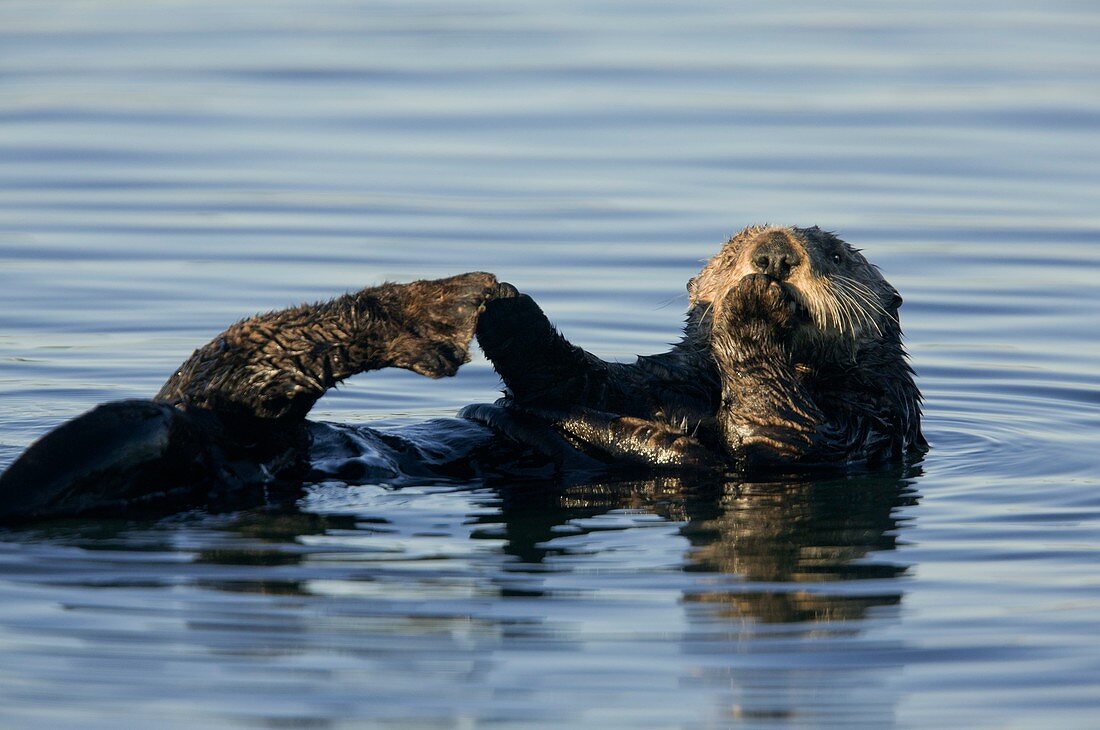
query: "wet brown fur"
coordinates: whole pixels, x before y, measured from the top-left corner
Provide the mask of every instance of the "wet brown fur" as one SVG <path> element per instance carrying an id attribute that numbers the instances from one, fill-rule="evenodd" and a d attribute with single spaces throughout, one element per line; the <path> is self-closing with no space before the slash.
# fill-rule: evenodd
<path id="1" fill-rule="evenodd" d="M 238 322 L 196 352 L 170 377 L 153 401 L 121 401 L 102 405 L 43 436 L 0 476 L 0 523 L 73 515 L 162 513 L 190 507 L 235 508 L 286 498 L 294 500 L 309 469 L 310 434 L 304 416 L 327 389 L 353 374 L 388 367 L 404 368 L 431 377 L 451 376 L 468 358 L 468 348 L 485 302 L 498 294 L 498 283 L 491 274 L 471 273 L 444 279 L 373 287 L 326 302 L 267 313 Z"/>
<path id="2" fill-rule="evenodd" d="M 265 419 L 301 419 L 328 389 L 354 374 L 386 367 L 404 368 L 434 378 L 453 375 L 468 358 L 468 348 L 481 307 L 498 285 L 494 276 L 484 273 L 471 273 L 440 280 L 381 285 L 325 302 L 257 315 L 234 324 L 208 344 L 194 352 L 158 393 L 155 400 L 183 408 L 213 410 L 223 414 L 252 416 Z"/>
<path id="3" fill-rule="evenodd" d="M 326 302 L 258 315 L 235 324 L 191 356 L 165 384 L 153 402 L 127 401 L 103 405 L 44 436 L 0 476 L 0 523 L 74 514 L 120 514 L 262 501 L 283 486 L 295 495 L 308 467 L 309 436 L 305 416 L 326 390 L 356 373 L 387 367 L 405 368 L 430 377 L 452 375 L 468 358 L 468 344 L 474 333 L 508 388 L 502 404 L 467 408 L 464 415 L 495 427 L 502 436 L 562 463 L 569 454 L 649 467 L 751 470 L 846 464 L 901 458 L 926 446 L 920 430 L 920 398 L 902 347 L 897 293 L 861 254 L 835 236 L 819 229 L 752 227 L 734 236 L 689 284 L 690 305 L 682 341 L 665 354 L 641 357 L 633 364 L 608 363 L 564 340 L 533 300 L 482 272 L 433 281 L 381 285 Z"/>
<path id="4" fill-rule="evenodd" d="M 507 385 L 504 407 L 542 414 L 570 443 L 608 457 L 653 465 L 752 468 L 765 465 L 851 464 L 901 457 L 926 446 L 920 430 L 920 398 L 902 346 L 898 309 L 902 299 L 863 254 L 832 234 L 818 229 L 753 226 L 732 237 L 688 285 L 690 304 L 683 340 L 667 353 L 639 358 L 634 364 L 607 363 L 565 341 L 530 299 L 522 295 L 490 302 L 478 325 L 479 341 Z M 780 250 L 794 264 L 765 272 L 759 265 L 761 252 Z M 492 422 L 491 413 L 475 410 L 469 414 Z"/>

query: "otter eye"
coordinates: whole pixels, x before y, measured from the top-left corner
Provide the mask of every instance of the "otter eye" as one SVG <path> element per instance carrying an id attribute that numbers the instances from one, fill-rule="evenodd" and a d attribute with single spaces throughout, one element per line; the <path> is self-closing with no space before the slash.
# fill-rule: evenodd
<path id="1" fill-rule="evenodd" d="M 839 253 L 832 253 L 831 259 L 834 264 L 839 265 L 843 262 L 843 256 Z"/>

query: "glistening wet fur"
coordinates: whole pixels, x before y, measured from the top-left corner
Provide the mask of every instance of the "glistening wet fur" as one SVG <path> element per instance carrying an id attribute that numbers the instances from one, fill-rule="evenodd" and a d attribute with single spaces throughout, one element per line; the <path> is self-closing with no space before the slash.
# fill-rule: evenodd
<path id="1" fill-rule="evenodd" d="M 754 226 L 732 237 L 688 285 L 690 304 L 682 340 L 667 353 L 642 357 L 630 364 L 607 362 L 567 341 L 530 297 L 484 273 L 370 288 L 329 301 L 260 315 L 238 322 L 196 352 L 169 379 L 154 400 L 108 403 L 44 436 L 0 476 L 0 520 L 19 521 L 66 515 L 154 513 L 199 507 L 219 509 L 296 496 L 304 480 L 319 476 L 309 453 L 320 431 L 304 418 L 318 398 L 343 379 L 370 370 L 396 366 L 431 377 L 451 376 L 465 360 L 474 334 L 504 382 L 505 396 L 495 404 L 464 408 L 466 427 L 439 434 L 384 435 L 370 443 L 402 455 L 390 461 L 407 469 L 411 456 L 424 463 L 419 473 L 474 475 L 515 471 L 632 470 L 772 474 L 811 469 L 842 469 L 908 459 L 927 448 L 920 429 L 920 398 L 902 346 L 898 294 L 858 250 L 820 228 Z"/>
<path id="2" fill-rule="evenodd" d="M 733 236 L 688 284 L 690 304 L 682 340 L 667 353 L 639 358 L 635 364 L 607 363 L 571 344 L 556 331 L 533 301 L 522 295 L 490 301 L 478 324 L 478 340 L 507 385 L 504 407 L 543 415 L 567 439 L 621 460 L 682 467 L 750 469 L 847 465 L 905 458 L 927 448 L 920 429 L 920 397 L 903 348 L 898 310 L 903 300 L 865 256 L 838 237 L 821 229 L 753 226 Z M 470 414 L 492 422 L 492 413 L 480 407 Z"/>

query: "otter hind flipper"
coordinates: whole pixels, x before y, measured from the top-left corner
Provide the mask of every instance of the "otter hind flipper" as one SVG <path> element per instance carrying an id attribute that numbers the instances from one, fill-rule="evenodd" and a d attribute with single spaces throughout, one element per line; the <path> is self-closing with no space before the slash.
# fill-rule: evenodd
<path id="1" fill-rule="evenodd" d="M 91 514 L 129 514 L 150 510 L 165 512 L 196 504 L 207 491 L 210 472 L 201 431 L 187 416 L 171 406 L 142 400 L 128 400 L 104 404 L 60 426 L 34 443 L 0 476 L 0 522 L 12 523 L 33 519 Z"/>
<path id="2" fill-rule="evenodd" d="M 406 369 L 431 378 L 452 377 L 463 363 L 469 361 L 469 346 L 474 337 L 478 319 L 487 301 L 500 295 L 501 288 L 494 275 L 482 272 L 472 272 L 442 279 L 417 281 L 407 284 L 389 284 L 376 288 L 375 302 L 379 319 L 399 325 L 395 337 L 384 327 L 376 333 L 365 327 L 362 331 L 373 340 L 366 344 L 376 352 L 375 356 L 383 365 Z"/>
<path id="3" fill-rule="evenodd" d="M 193 354 L 164 385 L 154 400 L 188 409 L 206 409 L 220 413 L 269 419 L 302 420 L 329 388 L 358 373 L 390 367 L 402 368 L 433 378 L 453 375 L 468 358 L 469 345 L 485 302 L 498 295 L 499 285 L 493 274 L 474 272 L 442 279 L 416 281 L 405 284 L 388 283 L 323 302 L 266 313 L 237 322 Z"/>
<path id="4" fill-rule="evenodd" d="M 191 507 L 224 509 L 295 497 L 306 472 L 303 464 L 309 448 L 304 416 L 327 389 L 356 373 L 388 367 L 405 368 L 430 377 L 453 375 L 468 358 L 469 345 L 485 302 L 502 294 L 493 274 L 474 272 L 442 279 L 380 285 L 322 303 L 269 312 L 236 323 L 191 356 L 164 385 L 152 402 L 135 400 L 104 404 L 46 434 L 0 475 L 0 523 L 89 514 L 163 514 Z"/>

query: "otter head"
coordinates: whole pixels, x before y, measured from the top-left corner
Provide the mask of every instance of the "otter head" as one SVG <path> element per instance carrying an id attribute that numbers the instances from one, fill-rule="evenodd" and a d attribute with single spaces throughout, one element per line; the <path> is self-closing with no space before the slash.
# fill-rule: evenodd
<path id="1" fill-rule="evenodd" d="M 785 305 L 784 322 L 788 330 L 785 343 L 795 359 L 822 365 L 833 359 L 851 362 L 860 350 L 888 343 L 900 344 L 898 311 L 902 298 L 871 263 L 856 249 L 834 235 L 818 228 L 753 226 L 732 237 L 688 285 L 691 309 L 688 320 L 709 340 L 715 327 L 736 328 L 745 324 L 726 312 L 735 297 L 750 297 L 765 294 L 775 303 Z"/>
<path id="2" fill-rule="evenodd" d="M 771 448 L 797 452 L 801 445 L 840 436 L 844 449 L 856 448 L 844 458 L 876 458 L 926 446 L 920 428 L 920 396 L 902 346 L 898 311 L 902 299 L 871 263 L 841 239 L 819 228 L 751 227 L 734 236 L 689 284 L 690 301 L 686 341 L 694 353 L 705 353 L 717 370 L 723 394 L 718 421 L 744 445 L 746 437 L 759 438 Z"/>

